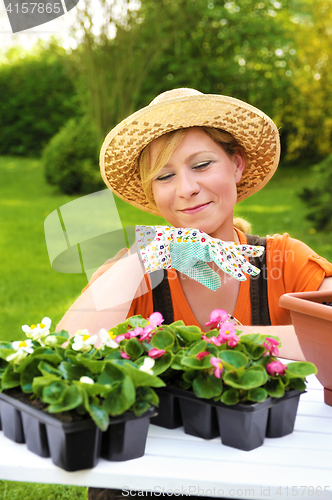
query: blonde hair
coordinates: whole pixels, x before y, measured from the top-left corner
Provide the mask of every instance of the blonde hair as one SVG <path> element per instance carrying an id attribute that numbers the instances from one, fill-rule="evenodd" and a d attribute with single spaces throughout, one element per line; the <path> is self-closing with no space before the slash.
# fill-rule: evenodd
<path id="1" fill-rule="evenodd" d="M 157 157 L 152 167 L 150 161 L 151 147 L 151 143 L 143 149 L 138 160 L 142 185 L 145 195 L 151 205 L 157 209 L 152 190 L 152 181 L 155 176 L 169 160 L 173 153 L 184 139 L 190 128 L 183 128 L 164 134 L 158 138 L 159 145 L 159 149 Z M 223 130 L 210 127 L 198 127 L 202 130 L 212 139 L 223 148 L 230 157 L 237 153 L 241 153 L 246 161 L 246 152 L 243 146 L 229 133 Z M 233 223 L 235 227 L 244 232 L 249 233 L 251 229 L 250 223 L 240 218 L 234 218 Z"/>

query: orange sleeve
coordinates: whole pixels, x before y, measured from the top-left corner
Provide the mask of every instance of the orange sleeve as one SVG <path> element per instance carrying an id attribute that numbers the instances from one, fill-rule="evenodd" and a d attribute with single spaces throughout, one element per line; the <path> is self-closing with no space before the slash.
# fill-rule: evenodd
<path id="1" fill-rule="evenodd" d="M 145 275 L 143 280 L 141 284 L 136 293 L 136 295 L 131 304 L 130 308 L 128 312 L 127 317 L 128 318 L 134 315 L 141 315 L 145 318 L 148 318 L 153 312 L 153 299 L 152 294 L 151 283 L 149 275 Z"/>
<path id="2" fill-rule="evenodd" d="M 332 264 L 325 259 L 314 253 L 312 249 L 302 242 L 292 238 L 286 233 L 282 235 L 275 235 L 271 237 L 267 237 L 267 245 L 266 254 L 267 260 L 268 292 L 271 321 L 273 325 L 291 324 L 290 313 L 285 309 L 279 307 L 278 303 L 280 296 L 286 293 L 309 291 L 314 291 L 318 289 L 325 277 L 332 276 Z"/>

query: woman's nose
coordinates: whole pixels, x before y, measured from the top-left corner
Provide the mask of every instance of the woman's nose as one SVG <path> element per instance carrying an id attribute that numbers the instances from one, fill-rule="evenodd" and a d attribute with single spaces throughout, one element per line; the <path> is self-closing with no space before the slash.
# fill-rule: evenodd
<path id="1" fill-rule="evenodd" d="M 193 172 L 182 171 L 177 177 L 177 195 L 181 197 L 189 198 L 200 191 L 200 187 L 195 177 Z"/>

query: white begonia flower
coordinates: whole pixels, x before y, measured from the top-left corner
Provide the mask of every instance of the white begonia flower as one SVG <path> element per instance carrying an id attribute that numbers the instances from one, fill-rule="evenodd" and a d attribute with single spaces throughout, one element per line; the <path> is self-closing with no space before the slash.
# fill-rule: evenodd
<path id="1" fill-rule="evenodd" d="M 23 331 L 26 335 L 29 338 L 36 341 L 45 337 L 50 333 L 51 319 L 47 317 L 44 317 L 40 323 L 36 325 L 23 325 L 22 328 Z"/>
<path id="2" fill-rule="evenodd" d="M 118 343 L 111 337 L 111 332 L 109 332 L 105 329 L 103 328 L 99 330 L 99 335 L 101 342 L 100 347 L 102 348 L 106 346 L 109 347 L 114 348 L 114 349 L 118 347 Z"/>
<path id="3" fill-rule="evenodd" d="M 94 380 L 91 378 L 87 376 L 82 376 L 79 381 L 82 383 L 92 385 L 94 384 Z"/>
<path id="4" fill-rule="evenodd" d="M 90 335 L 87 329 L 83 329 L 85 330 L 79 330 L 76 334 L 74 338 L 74 343 L 72 344 L 72 348 L 73 350 L 78 351 L 88 352 L 90 351 L 92 346 L 97 339 L 97 335 L 91 336 Z"/>
<path id="5" fill-rule="evenodd" d="M 155 375 L 154 374 L 152 369 L 155 364 L 155 360 L 151 358 L 145 358 L 143 363 L 140 367 L 139 370 L 149 374 L 151 375 Z"/>
<path id="6" fill-rule="evenodd" d="M 21 361 L 23 359 L 29 354 L 33 352 L 32 340 L 28 339 L 30 340 L 20 341 L 15 341 L 11 343 L 12 347 L 16 352 L 8 356 L 6 359 L 8 362 L 13 360 L 17 363 Z"/>

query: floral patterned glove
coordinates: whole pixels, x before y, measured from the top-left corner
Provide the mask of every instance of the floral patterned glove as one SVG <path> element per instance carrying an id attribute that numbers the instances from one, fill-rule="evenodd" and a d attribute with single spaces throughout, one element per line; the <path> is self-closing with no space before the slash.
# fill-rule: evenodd
<path id="1" fill-rule="evenodd" d="M 210 236 L 199 230 L 184 228 L 175 228 L 171 226 L 136 226 L 136 239 L 140 256 L 146 272 L 150 273 L 161 268 L 173 268 L 213 290 L 219 288 L 221 284 L 218 274 L 208 266 L 206 262 L 215 262 L 219 268 L 231 276 L 241 281 L 247 280 L 244 274 L 256 275 L 261 271 L 248 262 L 245 257 L 262 255 L 264 247 L 248 245 L 237 245 L 233 242 L 225 242 Z"/>

